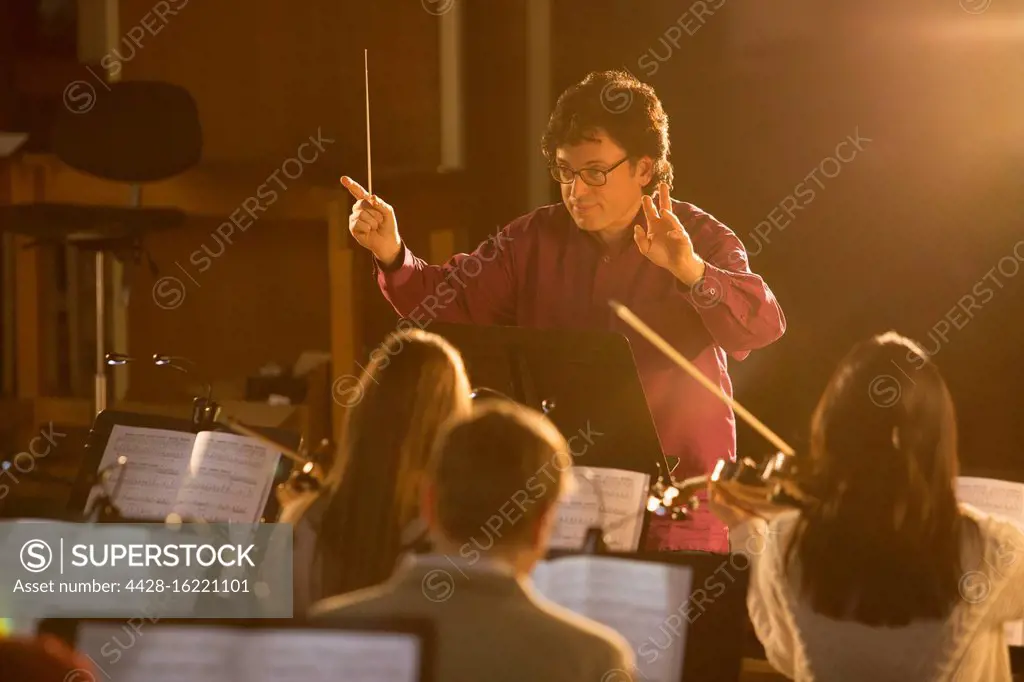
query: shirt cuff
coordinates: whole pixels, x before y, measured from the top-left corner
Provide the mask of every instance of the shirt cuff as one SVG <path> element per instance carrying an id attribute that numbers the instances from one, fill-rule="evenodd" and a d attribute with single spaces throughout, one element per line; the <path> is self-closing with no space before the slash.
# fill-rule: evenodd
<path id="1" fill-rule="evenodd" d="M 727 275 L 726 271 L 705 261 L 705 271 L 703 277 L 692 285 L 688 286 L 677 278 L 676 283 L 676 291 L 700 312 L 712 309 L 722 303 L 726 295 Z"/>
<path id="2" fill-rule="evenodd" d="M 390 266 L 386 267 L 375 257 L 373 258 L 374 266 L 377 272 L 378 280 L 382 287 L 387 285 L 398 286 L 404 283 L 411 275 L 411 271 L 415 257 L 407 247 L 404 241 L 402 241 L 399 253 L 395 260 Z"/>
<path id="3" fill-rule="evenodd" d="M 762 518 L 751 518 L 730 528 L 729 533 L 730 551 L 734 554 L 744 554 L 749 558 L 763 555 L 766 550 L 769 537 L 768 523 Z"/>

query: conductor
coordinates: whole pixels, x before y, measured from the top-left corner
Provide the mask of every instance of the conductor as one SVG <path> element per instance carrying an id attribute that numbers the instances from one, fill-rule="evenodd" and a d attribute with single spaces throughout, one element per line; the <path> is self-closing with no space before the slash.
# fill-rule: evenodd
<path id="1" fill-rule="evenodd" d="M 373 252 L 379 288 L 398 314 L 425 329 L 432 321 L 541 328 L 589 328 L 617 330 L 629 337 L 646 397 L 666 457 L 679 457 L 675 478 L 707 474 L 719 458 L 735 459 L 736 439 L 734 412 L 616 317 L 606 302 L 613 298 L 625 304 L 731 396 L 728 359 L 740 360 L 783 336 L 786 325 L 782 310 L 763 278 L 750 270 L 746 251 L 735 233 L 703 209 L 670 197 L 673 173 L 669 158 L 668 118 L 653 88 L 620 71 L 594 72 L 561 94 L 542 138 L 542 152 L 561 191 L 562 203 L 540 207 L 515 219 L 469 254 L 459 253 L 441 265 L 431 265 L 415 255 L 402 241 L 393 207 L 346 176 L 341 182 L 355 198 L 348 229 L 359 244 Z M 728 551 L 728 531 L 702 506 L 687 522 L 656 521 L 651 528 L 652 549 Z"/>

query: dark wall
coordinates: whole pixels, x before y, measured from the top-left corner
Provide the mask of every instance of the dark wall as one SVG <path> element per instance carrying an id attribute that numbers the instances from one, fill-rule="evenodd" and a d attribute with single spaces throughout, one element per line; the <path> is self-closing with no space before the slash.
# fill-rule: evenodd
<path id="1" fill-rule="evenodd" d="M 531 209 L 526 206 L 528 150 L 526 111 L 527 107 L 527 31 L 526 4 L 520 0 L 495 0 L 486 2 L 463 2 L 464 13 L 466 158 L 474 220 L 471 231 L 475 240 L 481 240 L 494 233 L 496 227 Z"/>
<path id="2" fill-rule="evenodd" d="M 6 3 L 0 3 L 0 130 L 6 130 L 10 122 L 13 110 L 14 100 L 14 17 L 13 6 Z"/>

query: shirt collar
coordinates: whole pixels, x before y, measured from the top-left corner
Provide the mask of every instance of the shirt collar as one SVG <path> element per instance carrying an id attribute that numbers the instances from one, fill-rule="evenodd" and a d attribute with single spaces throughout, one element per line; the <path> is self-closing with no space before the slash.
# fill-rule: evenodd
<path id="1" fill-rule="evenodd" d="M 647 228 L 647 218 L 641 205 L 626 231 L 622 242 L 614 251 L 603 242 L 596 234 L 580 229 L 573 219 L 571 214 L 563 204 L 564 213 L 572 230 L 588 244 L 601 256 L 608 256 L 615 259 L 636 249 L 633 236 L 633 226 L 640 225 L 645 231 Z"/>
<path id="2" fill-rule="evenodd" d="M 406 558 L 407 565 L 412 568 L 429 570 L 434 569 L 453 568 L 461 573 L 472 571 L 492 574 L 515 578 L 516 573 L 512 565 L 505 561 L 494 558 L 482 558 L 472 561 L 467 560 L 462 557 L 454 557 L 442 554 L 432 553 L 431 554 L 411 555 Z"/>

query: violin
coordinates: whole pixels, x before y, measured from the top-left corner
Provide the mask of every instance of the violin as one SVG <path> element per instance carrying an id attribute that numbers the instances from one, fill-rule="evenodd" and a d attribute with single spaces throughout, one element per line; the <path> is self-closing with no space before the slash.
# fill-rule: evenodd
<path id="1" fill-rule="evenodd" d="M 727 459 L 719 459 L 711 474 L 692 477 L 679 482 L 659 480 L 648 505 L 648 510 L 663 515 L 671 515 L 673 519 L 685 514 L 685 508 L 695 509 L 697 505 L 696 493 L 716 485 L 737 501 L 747 500 L 756 504 L 767 503 L 780 506 L 802 506 L 807 498 L 796 483 L 797 467 L 794 449 L 735 400 L 726 394 L 674 348 L 621 303 L 612 300 L 608 302 L 616 315 L 683 369 L 695 380 L 732 408 L 735 413 L 776 447 L 776 453 L 760 461 L 745 457 L 735 462 Z"/>
<path id="2" fill-rule="evenodd" d="M 299 467 L 293 467 L 288 479 L 275 487 L 275 495 L 282 509 L 289 503 L 303 496 L 317 493 L 323 488 L 326 473 L 321 463 L 328 452 L 333 451 L 333 445 L 330 440 L 325 438 L 312 456 Z"/>

